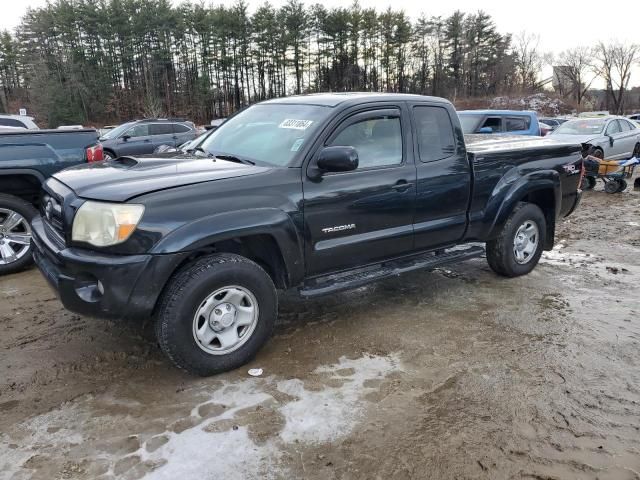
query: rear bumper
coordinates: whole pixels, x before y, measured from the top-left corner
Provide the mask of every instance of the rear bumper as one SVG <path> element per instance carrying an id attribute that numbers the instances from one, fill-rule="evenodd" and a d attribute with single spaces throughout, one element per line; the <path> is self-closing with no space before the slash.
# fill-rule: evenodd
<path id="1" fill-rule="evenodd" d="M 156 302 L 166 282 L 186 254 L 154 255 L 108 255 L 88 250 L 72 248 L 59 249 L 47 236 L 41 218 L 37 216 L 32 222 L 33 253 L 34 261 L 67 309 L 80 314 L 106 318 L 130 318 L 145 317 L 151 315 Z"/>

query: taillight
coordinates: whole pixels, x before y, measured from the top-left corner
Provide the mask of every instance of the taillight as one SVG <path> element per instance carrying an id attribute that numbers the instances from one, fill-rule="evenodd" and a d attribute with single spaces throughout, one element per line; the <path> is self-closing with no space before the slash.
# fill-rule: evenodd
<path id="1" fill-rule="evenodd" d="M 102 161 L 104 158 L 104 153 L 102 144 L 98 144 L 87 148 L 86 153 L 87 160 L 89 163 L 94 162 Z"/>

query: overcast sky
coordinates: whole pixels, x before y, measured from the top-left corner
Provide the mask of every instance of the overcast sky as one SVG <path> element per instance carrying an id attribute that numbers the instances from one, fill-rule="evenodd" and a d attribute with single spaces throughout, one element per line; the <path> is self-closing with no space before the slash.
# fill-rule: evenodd
<path id="1" fill-rule="evenodd" d="M 518 34 L 522 30 L 540 35 L 540 47 L 543 51 L 557 53 L 565 49 L 581 45 L 593 45 L 599 40 L 607 41 L 617 39 L 623 42 L 639 41 L 638 24 L 640 20 L 640 3 L 636 0 L 628 0 L 615 3 L 618 8 L 609 8 L 607 2 L 586 0 L 539 0 L 522 2 L 517 0 L 493 0 L 489 1 L 467 0 L 456 0 L 432 2 L 413 0 L 360 0 L 361 7 L 374 7 L 381 11 L 392 5 L 394 9 L 403 9 L 410 17 L 417 18 L 423 12 L 428 15 L 448 15 L 457 9 L 466 12 L 473 12 L 481 8 L 492 16 L 501 32 Z M 46 4 L 46 0 L 1 0 L 0 29 L 12 29 L 16 27 L 28 7 L 38 7 Z M 322 4 L 328 7 L 345 6 L 350 4 L 352 0 L 320 0 Z M 640 73 L 637 67 L 631 85 L 640 85 Z M 251 10 L 262 4 L 264 0 L 248 0 Z M 234 4 L 233 0 L 224 0 L 205 3 L 223 4 Z M 272 0 L 271 3 L 276 6 L 283 4 L 286 0 Z M 311 0 L 304 3 L 309 5 L 319 0 Z M 173 0 L 175 5 L 183 0 Z"/>

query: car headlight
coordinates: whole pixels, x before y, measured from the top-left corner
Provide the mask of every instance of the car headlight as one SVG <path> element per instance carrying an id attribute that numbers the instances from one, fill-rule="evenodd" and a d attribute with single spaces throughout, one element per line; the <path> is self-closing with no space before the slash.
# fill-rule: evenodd
<path id="1" fill-rule="evenodd" d="M 139 204 L 109 203 L 90 201 L 85 201 L 78 210 L 73 221 L 72 234 L 72 240 L 88 243 L 99 247 L 115 245 L 126 241 L 134 231 L 144 212 L 144 206 Z"/>

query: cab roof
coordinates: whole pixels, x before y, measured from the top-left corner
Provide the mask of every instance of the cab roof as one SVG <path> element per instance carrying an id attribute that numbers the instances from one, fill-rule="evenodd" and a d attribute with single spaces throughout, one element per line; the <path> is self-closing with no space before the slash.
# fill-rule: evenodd
<path id="1" fill-rule="evenodd" d="M 443 103 L 450 103 L 444 98 L 434 97 L 412 94 L 384 93 L 366 92 L 340 92 L 338 93 L 325 93 L 298 95 L 272 99 L 262 102 L 264 104 L 301 104 L 334 107 L 344 104 L 355 104 L 379 101 L 425 101 Z"/>

